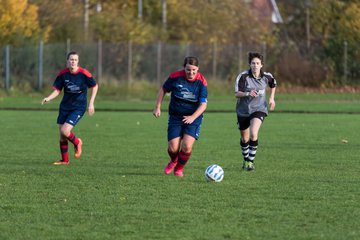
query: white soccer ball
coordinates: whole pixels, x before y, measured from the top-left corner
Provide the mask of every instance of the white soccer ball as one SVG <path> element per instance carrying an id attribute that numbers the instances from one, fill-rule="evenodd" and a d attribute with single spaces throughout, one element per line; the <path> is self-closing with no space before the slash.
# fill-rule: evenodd
<path id="1" fill-rule="evenodd" d="M 223 168 L 216 164 L 213 164 L 206 168 L 205 173 L 205 179 L 208 181 L 220 182 L 222 181 L 224 177 L 224 173 Z"/>

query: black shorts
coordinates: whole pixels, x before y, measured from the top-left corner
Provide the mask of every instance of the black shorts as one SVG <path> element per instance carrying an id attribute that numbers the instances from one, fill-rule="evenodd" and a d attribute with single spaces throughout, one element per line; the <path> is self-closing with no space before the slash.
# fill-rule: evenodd
<path id="1" fill-rule="evenodd" d="M 244 130 L 250 127 L 250 122 L 253 118 L 257 118 L 261 120 L 262 122 L 264 121 L 267 114 L 263 112 L 255 112 L 250 115 L 251 116 L 246 117 L 238 116 L 237 117 L 238 122 L 237 122 L 239 130 Z"/>

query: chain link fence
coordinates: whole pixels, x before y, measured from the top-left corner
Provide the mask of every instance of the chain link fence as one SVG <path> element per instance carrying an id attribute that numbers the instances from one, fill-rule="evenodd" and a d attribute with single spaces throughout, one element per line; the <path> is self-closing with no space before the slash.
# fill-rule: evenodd
<path id="1" fill-rule="evenodd" d="M 80 55 L 80 66 L 89 70 L 100 84 L 113 84 L 132 83 L 141 80 L 161 84 L 171 72 L 182 68 L 183 59 L 187 56 L 197 56 L 200 61 L 200 70 L 207 79 L 233 82 L 238 73 L 248 68 L 247 55 L 249 51 L 257 51 L 263 54 L 265 59 L 264 70 L 272 73 L 283 82 L 301 84 L 301 76 L 297 76 L 293 68 L 306 67 L 299 64 L 284 46 L 277 46 L 269 47 L 265 44 L 255 45 L 244 44 L 230 45 L 208 44 L 210 45 L 156 43 L 139 45 L 131 42 L 115 43 L 105 43 L 101 41 L 94 43 L 72 43 L 68 41 L 63 44 L 45 44 L 41 43 L 37 46 L 29 46 L 20 48 L 4 47 L 0 54 L 1 59 L 0 64 L 1 74 L 0 87 L 7 90 L 12 86 L 34 90 L 41 90 L 46 86 L 51 85 L 59 71 L 66 66 L 66 54 L 71 50 L 77 51 Z M 348 79 L 352 74 L 346 75 L 342 73 L 337 73 L 338 78 L 345 78 L 347 82 L 359 83 L 357 79 Z M 315 76 L 311 71 L 307 75 L 322 78 L 321 74 L 326 74 L 324 70 Z M 351 62 L 346 56 L 345 51 L 344 68 L 343 72 L 347 72 L 346 62 Z M 306 76 L 303 69 L 297 69 L 300 75 Z M 310 83 L 319 79 L 309 79 Z"/>

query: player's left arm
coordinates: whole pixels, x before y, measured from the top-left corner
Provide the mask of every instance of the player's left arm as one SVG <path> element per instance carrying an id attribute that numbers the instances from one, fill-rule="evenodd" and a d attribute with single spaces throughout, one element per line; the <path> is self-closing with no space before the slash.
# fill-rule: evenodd
<path id="1" fill-rule="evenodd" d="M 166 90 L 162 87 L 160 87 L 156 101 L 155 106 L 153 110 L 153 115 L 157 118 L 159 118 L 161 114 L 161 107 L 164 97 L 166 93 Z"/>
<path id="2" fill-rule="evenodd" d="M 41 103 L 42 105 L 49 102 L 55 98 L 60 94 L 60 90 L 57 89 L 53 89 L 55 90 L 48 96 L 43 99 Z"/>
<path id="3" fill-rule="evenodd" d="M 273 111 L 274 110 L 276 105 L 275 100 L 275 94 L 277 83 L 277 82 L 271 73 L 270 75 L 269 73 L 270 77 L 268 84 L 270 88 L 270 95 L 269 99 L 270 111 Z"/>
<path id="4" fill-rule="evenodd" d="M 204 85 L 204 82 L 200 90 L 199 97 L 199 101 L 200 103 L 198 107 L 194 113 L 192 115 L 188 116 L 184 116 L 183 121 L 186 124 L 190 124 L 193 122 L 206 110 L 207 106 L 207 97 L 208 93 L 207 88 L 207 84 L 206 81 Z"/>
<path id="5" fill-rule="evenodd" d="M 95 113 L 95 109 L 94 104 L 95 100 L 98 90 L 98 84 L 96 84 L 93 88 L 92 86 L 92 90 L 91 97 L 89 102 L 88 111 L 89 115 L 91 116 Z"/>
<path id="6" fill-rule="evenodd" d="M 274 110 L 276 105 L 275 100 L 275 95 L 276 87 L 272 87 L 274 88 L 270 88 L 270 95 L 269 99 L 270 111 L 273 111 Z"/>
<path id="7" fill-rule="evenodd" d="M 207 103 L 205 102 L 201 102 L 198 108 L 197 109 L 192 115 L 188 116 L 184 116 L 183 121 L 186 124 L 190 124 L 194 122 L 195 120 L 196 119 L 205 111 L 207 107 Z"/>

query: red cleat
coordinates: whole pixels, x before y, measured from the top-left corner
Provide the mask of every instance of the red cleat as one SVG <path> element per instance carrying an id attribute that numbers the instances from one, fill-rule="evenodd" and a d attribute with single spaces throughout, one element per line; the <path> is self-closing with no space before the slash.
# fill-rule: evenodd
<path id="1" fill-rule="evenodd" d="M 170 160 L 170 161 L 164 170 L 165 175 L 166 174 L 170 174 L 172 172 L 176 165 L 176 163 L 174 163 L 174 162 Z"/>
<path id="2" fill-rule="evenodd" d="M 175 170 L 174 173 L 175 176 L 179 177 L 183 177 L 184 175 L 182 171 L 183 170 Z"/>
<path id="3" fill-rule="evenodd" d="M 57 161 L 52 164 L 56 165 L 69 165 L 70 162 L 69 161 L 65 161 L 59 160 L 61 161 Z"/>
<path id="4" fill-rule="evenodd" d="M 79 141 L 78 145 L 75 146 L 75 158 L 79 158 L 81 156 L 82 152 L 82 145 L 83 143 L 81 139 L 79 137 Z"/>

